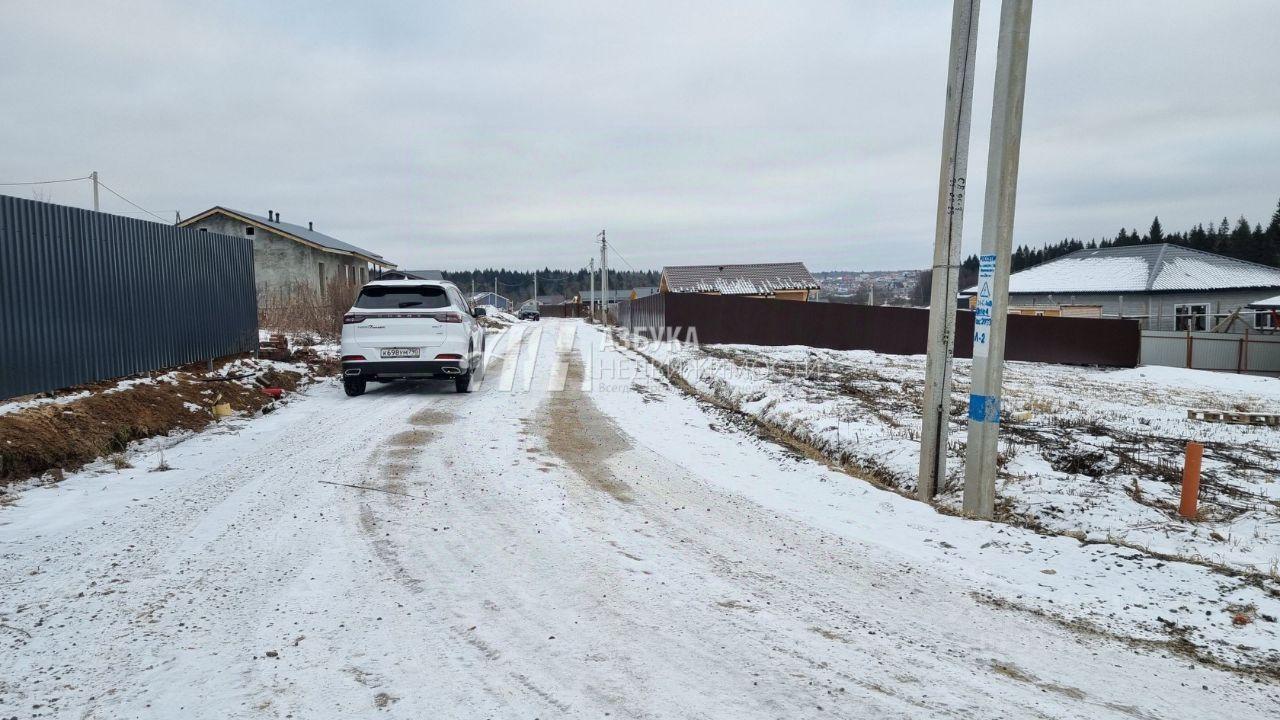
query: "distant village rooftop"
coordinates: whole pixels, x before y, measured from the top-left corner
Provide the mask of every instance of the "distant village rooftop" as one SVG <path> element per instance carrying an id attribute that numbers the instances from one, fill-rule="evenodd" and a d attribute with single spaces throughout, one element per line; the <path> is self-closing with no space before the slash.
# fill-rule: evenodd
<path id="1" fill-rule="evenodd" d="M 784 263 L 770 263 L 715 265 L 669 266 L 663 268 L 661 286 L 666 293 L 716 293 L 724 295 L 771 295 L 782 292 L 819 290 L 820 286 L 802 262 L 788 262 Z"/>

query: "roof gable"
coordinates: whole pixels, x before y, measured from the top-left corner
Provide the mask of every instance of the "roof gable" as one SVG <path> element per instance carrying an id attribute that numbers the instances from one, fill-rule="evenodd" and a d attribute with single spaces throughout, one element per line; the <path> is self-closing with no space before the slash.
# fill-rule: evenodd
<path id="1" fill-rule="evenodd" d="M 802 262 L 723 265 L 666 266 L 663 270 L 663 282 L 668 291 L 674 293 L 704 293 L 717 292 L 724 295 L 767 295 L 782 291 L 816 290 L 821 288 Z"/>
<path id="2" fill-rule="evenodd" d="M 382 266 L 395 267 L 395 265 L 376 253 L 348 243 L 300 225 L 272 220 L 256 214 L 219 206 L 210 209 L 181 222 L 180 226 L 193 224 L 212 215 L 220 214 L 246 221 L 298 241 L 323 249 L 362 257 L 369 261 Z"/>

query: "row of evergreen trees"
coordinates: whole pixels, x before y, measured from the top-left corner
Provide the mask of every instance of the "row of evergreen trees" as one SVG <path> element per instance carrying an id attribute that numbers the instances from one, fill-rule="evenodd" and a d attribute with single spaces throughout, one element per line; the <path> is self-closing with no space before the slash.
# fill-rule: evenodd
<path id="1" fill-rule="evenodd" d="M 532 297 L 534 282 L 534 272 L 490 268 L 465 271 L 442 271 L 445 279 L 453 282 L 466 293 L 471 293 L 473 286 L 476 293 L 494 290 L 496 280 L 499 294 L 510 299 L 518 304 Z M 591 280 L 586 269 L 564 270 L 545 268 L 537 271 L 537 291 L 540 296 L 559 295 L 571 298 L 591 288 Z M 610 270 L 610 290 L 618 290 L 658 285 L 660 271 Z M 595 282 L 598 291 L 599 277 L 598 271 Z"/>
<path id="2" fill-rule="evenodd" d="M 1225 216 L 1219 223 L 1199 224 L 1187 231 L 1166 234 L 1157 216 L 1145 235 L 1122 227 L 1115 237 L 1085 242 L 1072 238 L 1037 248 L 1018 246 L 1011 257 L 1011 271 L 1016 272 L 1079 250 L 1161 243 L 1173 243 L 1200 250 L 1280 268 L 1280 202 L 1268 225 L 1252 224 L 1242 215 L 1233 226 Z M 963 262 L 962 276 L 972 281 L 976 280 L 978 257 L 973 254 Z M 962 278 L 961 287 L 967 286 Z"/>

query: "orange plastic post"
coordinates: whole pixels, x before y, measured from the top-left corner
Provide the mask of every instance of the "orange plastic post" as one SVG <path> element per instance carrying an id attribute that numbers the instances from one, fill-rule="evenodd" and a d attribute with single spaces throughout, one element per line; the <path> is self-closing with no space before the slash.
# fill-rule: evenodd
<path id="1" fill-rule="evenodd" d="M 1194 519 L 1197 515 L 1198 494 L 1201 472 L 1201 463 L 1203 451 L 1203 444 L 1189 440 L 1186 447 L 1179 513 L 1182 517 Z"/>

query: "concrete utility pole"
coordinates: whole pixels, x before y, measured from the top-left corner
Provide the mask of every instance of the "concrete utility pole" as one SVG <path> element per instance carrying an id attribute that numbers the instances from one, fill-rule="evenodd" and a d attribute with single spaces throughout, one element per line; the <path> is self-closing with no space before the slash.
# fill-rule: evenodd
<path id="1" fill-rule="evenodd" d="M 602 321 L 607 325 L 608 319 L 608 275 L 607 252 L 607 239 L 606 232 L 603 228 L 599 235 L 601 242 L 601 299 Z"/>
<path id="2" fill-rule="evenodd" d="M 536 270 L 533 274 L 533 301 L 534 309 L 537 310 L 538 308 L 538 303 L 537 299 L 538 295 L 537 288 L 537 275 Z"/>
<path id="3" fill-rule="evenodd" d="M 93 207 L 94 211 L 99 211 L 99 184 L 98 173 L 96 170 L 91 172 L 90 177 L 92 181 L 93 201 Z"/>
<path id="4" fill-rule="evenodd" d="M 593 321 L 595 318 L 595 312 L 594 308 L 595 298 L 595 260 L 593 256 L 589 261 L 589 281 L 590 291 L 588 303 L 588 315 Z"/>
<path id="5" fill-rule="evenodd" d="M 996 63 L 995 87 L 987 174 L 975 325 L 963 509 L 967 512 L 984 519 L 993 517 L 1005 334 L 1007 322 L 1007 297 L 1028 54 L 1032 0 L 1003 0 Z"/>
<path id="6" fill-rule="evenodd" d="M 917 493 L 920 500 L 930 502 L 945 481 L 952 379 L 958 275 L 961 260 L 963 216 L 970 135 L 973 80 L 975 64 L 980 0 L 955 0 L 954 4 L 937 210 L 934 255 L 932 264 L 928 351 L 922 414 L 923 419 Z"/>

